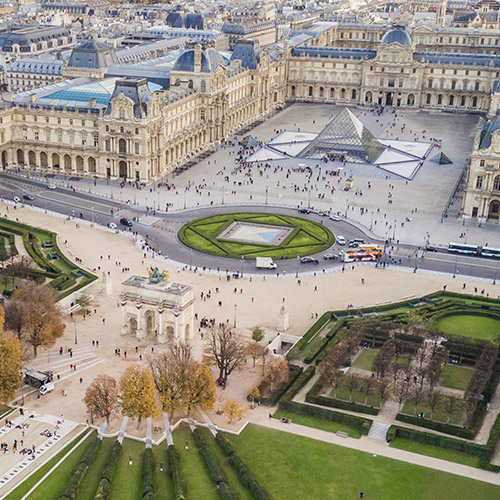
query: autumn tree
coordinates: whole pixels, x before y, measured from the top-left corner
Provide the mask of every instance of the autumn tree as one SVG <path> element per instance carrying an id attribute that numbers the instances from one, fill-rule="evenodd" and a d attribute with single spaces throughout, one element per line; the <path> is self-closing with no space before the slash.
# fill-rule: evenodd
<path id="1" fill-rule="evenodd" d="M 143 369 L 137 365 L 132 365 L 127 368 L 120 380 L 120 384 L 122 413 L 131 418 L 138 418 L 138 428 L 143 418 L 155 416 L 159 414 L 159 408 L 156 396 L 156 389 L 153 375 L 150 369 Z"/>
<path id="2" fill-rule="evenodd" d="M 169 350 L 152 358 L 150 364 L 162 408 L 172 417 L 175 412 L 181 412 L 189 415 L 193 408 L 198 407 L 207 411 L 213 408 L 216 397 L 215 385 L 212 374 L 209 368 L 192 358 L 191 347 L 184 344 L 176 346 L 170 346 Z"/>
<path id="3" fill-rule="evenodd" d="M 265 348 L 256 342 L 250 342 L 246 345 L 245 350 L 245 352 L 247 356 L 251 358 L 253 361 L 253 367 L 255 367 L 256 361 L 257 359 L 261 357 L 262 353 L 262 352 Z"/>
<path id="4" fill-rule="evenodd" d="M 55 341 L 63 335 L 65 326 L 62 320 L 61 312 L 56 303 L 52 290 L 48 287 L 38 285 L 33 282 L 29 282 L 16 290 L 12 296 L 13 300 L 23 303 L 24 309 L 23 337 L 33 348 L 35 358 L 39 346 L 48 347 L 54 345 Z"/>
<path id="5" fill-rule="evenodd" d="M 272 393 L 274 384 L 280 384 L 288 380 L 289 372 L 288 367 L 288 363 L 284 360 L 280 358 L 274 358 L 268 366 L 266 370 L 266 378 L 270 384 L 270 389 Z"/>
<path id="6" fill-rule="evenodd" d="M 17 300 L 9 300 L 5 306 L 5 325 L 6 329 L 15 333 L 19 340 L 21 339 L 23 330 L 24 322 L 25 310 L 25 303 Z"/>
<path id="7" fill-rule="evenodd" d="M 244 417 L 247 412 L 247 410 L 242 403 L 232 398 L 229 398 L 224 402 L 223 407 L 223 414 L 228 418 L 230 424 L 235 419 L 240 419 Z"/>
<path id="8" fill-rule="evenodd" d="M 265 333 L 263 329 L 261 327 L 257 326 L 255 326 L 252 330 L 252 339 L 257 343 L 261 341 L 264 337 Z"/>
<path id="9" fill-rule="evenodd" d="M 332 387 L 334 391 L 334 397 L 336 397 L 336 391 L 341 381 L 344 374 L 340 369 L 338 369 L 333 358 L 328 356 L 319 364 L 320 381 L 322 384 L 326 384 Z"/>
<path id="10" fill-rule="evenodd" d="M 256 400 L 260 399 L 261 395 L 259 388 L 260 387 L 255 386 L 249 391 L 248 396 L 251 400 L 252 398 L 252 407 L 255 403 L 255 399 Z"/>
<path id="11" fill-rule="evenodd" d="M 13 335 L 3 331 L 4 321 L 4 310 L 0 306 L 0 403 L 6 403 L 13 399 L 17 390 L 21 384 L 21 348 L 19 339 Z"/>
<path id="12" fill-rule="evenodd" d="M 87 408 L 87 411 L 92 423 L 95 418 L 105 418 L 109 426 L 111 416 L 117 411 L 119 406 L 118 401 L 118 385 L 116 379 L 106 374 L 101 374 L 96 377 L 88 387 L 85 393 L 83 400 Z"/>
<path id="13" fill-rule="evenodd" d="M 225 389 L 228 376 L 245 360 L 245 345 L 232 328 L 225 323 L 210 329 L 207 335 L 207 341 L 205 345 L 204 356 L 205 362 L 218 368 L 219 372 L 219 381 Z"/>

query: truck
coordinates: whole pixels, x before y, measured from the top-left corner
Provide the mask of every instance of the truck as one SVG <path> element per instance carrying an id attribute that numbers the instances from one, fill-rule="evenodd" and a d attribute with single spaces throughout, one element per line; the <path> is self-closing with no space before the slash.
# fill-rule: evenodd
<path id="1" fill-rule="evenodd" d="M 269 257 L 256 257 L 256 268 L 261 269 L 275 269 L 277 268 L 277 264 L 273 262 L 273 259 Z"/>

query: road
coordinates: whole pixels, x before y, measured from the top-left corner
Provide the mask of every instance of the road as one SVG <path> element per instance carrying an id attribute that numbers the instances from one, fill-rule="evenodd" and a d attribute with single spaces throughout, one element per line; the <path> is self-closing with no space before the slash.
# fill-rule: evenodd
<path id="1" fill-rule="evenodd" d="M 120 218 L 124 217 L 136 220 L 132 230 L 147 240 L 151 246 L 173 260 L 193 267 L 215 269 L 232 273 L 237 271 L 258 274 L 278 273 L 291 275 L 307 271 L 318 272 L 343 265 L 338 261 L 326 261 L 319 255 L 320 264 L 316 266 L 309 264 L 299 264 L 297 259 L 281 260 L 277 262 L 278 268 L 274 271 L 255 269 L 253 261 L 249 262 L 213 256 L 194 251 L 181 244 L 177 238 L 177 233 L 182 225 L 198 217 L 237 211 L 277 212 L 312 219 L 325 225 L 337 235 L 341 234 L 348 240 L 354 238 L 363 238 L 368 242 L 376 242 L 384 245 L 383 241 L 371 238 L 360 228 L 345 220 L 334 221 L 316 214 L 301 215 L 295 210 L 280 207 L 253 205 L 233 207 L 223 206 L 188 210 L 171 214 L 162 212 L 154 215 L 144 207 L 127 205 L 116 200 L 107 199 L 61 187 L 49 191 L 46 183 L 37 180 L 21 178 L 11 174 L 1 173 L 0 178 L 0 197 L 10 200 L 27 193 L 35 195 L 35 199 L 25 203 L 43 209 L 78 218 L 82 218 L 103 225 L 113 222 L 120 227 Z M 474 256 L 452 254 L 443 249 L 436 252 L 423 252 L 415 246 L 401 246 L 387 247 L 396 263 L 401 261 L 401 266 L 413 268 L 416 273 L 420 269 L 451 274 L 458 279 L 462 276 L 486 278 L 496 282 L 498 275 L 499 260 Z M 332 251 L 336 253 L 343 248 L 336 244 Z M 122 226 L 120 230 L 128 230 Z"/>

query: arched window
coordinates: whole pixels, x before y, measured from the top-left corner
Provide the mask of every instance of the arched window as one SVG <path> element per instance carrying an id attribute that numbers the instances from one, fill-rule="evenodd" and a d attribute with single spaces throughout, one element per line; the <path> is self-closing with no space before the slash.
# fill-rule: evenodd
<path id="1" fill-rule="evenodd" d="M 119 119 L 123 120 L 124 118 L 125 120 L 125 112 L 124 108 L 119 108 Z"/>
<path id="2" fill-rule="evenodd" d="M 454 103 L 454 97 L 455 96 L 451 95 L 449 97 L 449 104 L 451 107 Z"/>
<path id="3" fill-rule="evenodd" d="M 291 96 L 294 97 L 295 97 L 296 93 L 296 88 L 297 87 L 293 86 L 291 88 Z"/>
<path id="4" fill-rule="evenodd" d="M 206 82 L 207 81 L 203 80 L 201 82 L 201 91 L 204 92 L 206 91 Z"/>
<path id="5" fill-rule="evenodd" d="M 481 189 L 483 185 L 483 176 L 477 176 L 476 181 L 476 189 Z"/>
<path id="6" fill-rule="evenodd" d="M 426 99 L 426 104 L 431 104 L 431 94 L 427 94 Z"/>
<path id="7" fill-rule="evenodd" d="M 472 107 L 475 107 L 473 108 L 477 107 L 477 96 L 474 96 L 472 102 Z"/>
<path id="8" fill-rule="evenodd" d="M 433 80 L 431 79 L 429 79 L 428 84 L 428 88 L 431 89 L 433 84 Z"/>
<path id="9" fill-rule="evenodd" d="M 311 97 L 313 96 L 313 88 L 314 87 L 310 86 L 309 87 L 308 95 Z"/>
<path id="10" fill-rule="evenodd" d="M 495 176 L 493 184 L 493 190 L 496 191 L 500 191 L 500 175 L 496 175 L 498 176 Z"/>
<path id="11" fill-rule="evenodd" d="M 352 89 L 351 94 L 351 99 L 354 100 L 356 99 L 356 89 Z"/>
<path id="12" fill-rule="evenodd" d="M 127 152 L 126 143 L 125 139 L 121 138 L 120 140 L 119 138 L 119 153 L 125 153 Z"/>

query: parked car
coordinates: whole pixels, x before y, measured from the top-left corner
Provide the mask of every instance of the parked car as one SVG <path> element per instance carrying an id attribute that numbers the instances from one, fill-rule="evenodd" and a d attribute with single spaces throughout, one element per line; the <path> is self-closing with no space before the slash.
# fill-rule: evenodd
<path id="1" fill-rule="evenodd" d="M 298 211 L 298 213 L 305 214 L 309 214 L 310 212 L 310 210 L 306 208 L 300 208 Z"/>
<path id="2" fill-rule="evenodd" d="M 361 244 L 364 244 L 364 239 L 362 238 L 354 238 L 349 241 L 349 244 L 354 243 L 359 244 L 357 245 Z"/>
<path id="3" fill-rule="evenodd" d="M 320 216 L 326 216 L 328 215 L 327 212 L 321 211 L 319 211 L 318 214 Z"/>
<path id="4" fill-rule="evenodd" d="M 50 184 L 46 187 L 50 190 L 55 190 L 56 188 L 56 186 L 52 184 Z"/>
<path id="5" fill-rule="evenodd" d="M 336 240 L 337 243 L 342 246 L 346 244 L 346 240 L 345 240 L 344 236 L 340 235 L 337 235 Z"/>
<path id="6" fill-rule="evenodd" d="M 340 221 L 340 217 L 336 215 L 330 215 L 330 220 L 335 221 Z"/>
<path id="7" fill-rule="evenodd" d="M 117 229 L 117 225 L 113 222 L 110 222 L 108 225 L 109 228 L 115 230 Z"/>
<path id="8" fill-rule="evenodd" d="M 330 253 L 326 253 L 328 254 L 324 254 L 323 257 L 326 260 L 336 260 L 340 257 L 336 254 Z"/>
<path id="9" fill-rule="evenodd" d="M 319 264 L 319 261 L 316 259 L 309 257 L 303 257 L 300 259 L 301 263 L 312 264 L 316 265 Z"/>
<path id="10" fill-rule="evenodd" d="M 349 241 L 348 247 L 351 248 L 357 248 L 359 245 L 359 243 L 351 241 L 350 243 Z"/>
<path id="11" fill-rule="evenodd" d="M 23 197 L 23 199 L 32 201 L 33 200 L 35 199 L 35 196 L 31 194 L 24 194 Z"/>
<path id="12" fill-rule="evenodd" d="M 438 247 L 431 245 L 427 245 L 425 248 L 426 251 L 438 252 Z"/>
<path id="13" fill-rule="evenodd" d="M 121 218 L 120 221 L 121 224 L 127 226 L 127 227 L 131 227 L 133 226 L 133 222 L 128 219 L 124 217 L 125 218 Z"/>

